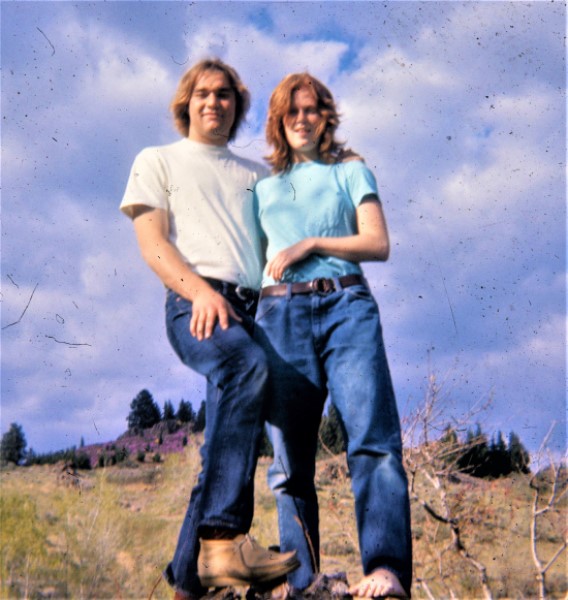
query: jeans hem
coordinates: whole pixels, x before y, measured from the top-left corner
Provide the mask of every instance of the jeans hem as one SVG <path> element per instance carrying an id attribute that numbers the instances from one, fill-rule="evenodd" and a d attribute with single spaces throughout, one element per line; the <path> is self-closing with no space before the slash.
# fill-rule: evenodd
<path id="1" fill-rule="evenodd" d="M 187 590 L 183 590 L 176 587 L 175 580 L 171 571 L 171 564 L 167 564 L 169 565 L 162 572 L 162 577 L 165 582 L 176 591 L 185 592 Z"/>
<path id="2" fill-rule="evenodd" d="M 206 589 L 202 588 L 198 590 L 193 590 L 185 589 L 176 584 L 172 569 L 172 564 L 170 563 L 162 572 L 162 578 L 174 591 L 185 595 L 192 596 L 201 596 L 206 593 Z"/>
<path id="3" fill-rule="evenodd" d="M 205 519 L 200 521 L 198 528 L 198 532 L 203 527 L 215 528 L 222 529 L 226 529 L 239 532 L 240 533 L 247 533 L 248 529 L 243 528 L 242 523 L 238 522 L 233 522 L 223 521 L 217 520 Z"/>

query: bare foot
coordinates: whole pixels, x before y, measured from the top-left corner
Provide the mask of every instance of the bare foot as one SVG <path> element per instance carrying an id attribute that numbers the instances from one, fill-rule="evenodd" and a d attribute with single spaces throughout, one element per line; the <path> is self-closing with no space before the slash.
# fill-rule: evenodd
<path id="1" fill-rule="evenodd" d="M 365 598 L 409 598 L 397 577 L 391 571 L 381 568 L 366 576 L 357 584 L 353 586 L 349 589 L 349 593 L 352 594 L 355 600 Z"/>

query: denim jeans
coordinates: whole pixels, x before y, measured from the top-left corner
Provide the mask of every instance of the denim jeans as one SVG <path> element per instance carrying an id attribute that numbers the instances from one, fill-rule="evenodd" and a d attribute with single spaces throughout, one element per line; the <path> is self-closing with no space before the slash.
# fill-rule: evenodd
<path id="1" fill-rule="evenodd" d="M 301 567 L 288 576 L 289 583 L 300 590 L 308 586 L 319 566 L 318 504 L 314 481 L 318 429 L 328 390 L 343 427 L 347 449 L 347 458 L 354 498 L 363 573 L 368 574 L 380 567 L 393 571 L 408 591 L 411 583 L 411 551 L 410 510 L 406 476 L 402 463 L 402 449 L 399 419 L 383 341 L 378 307 L 366 285 L 355 285 L 324 295 L 314 293 L 261 298 L 257 313 L 257 338 L 265 350 L 270 367 L 268 402 L 267 430 L 274 448 L 274 460 L 268 472 L 268 482 L 276 497 L 282 551 L 297 549 Z"/>
<path id="2" fill-rule="evenodd" d="M 183 363 L 207 378 L 206 413 L 206 425 L 201 455 L 202 467 L 196 485 L 193 489 L 173 559 L 164 572 L 165 579 L 177 590 L 199 594 L 204 593 L 197 574 L 197 561 L 199 549 L 199 528 L 204 526 L 225 528 L 246 532 L 250 529 L 253 513 L 254 492 L 253 487 L 258 447 L 263 425 L 263 411 L 267 378 L 267 363 L 263 350 L 252 340 L 254 307 L 226 291 L 225 295 L 243 321 L 231 320 L 228 330 L 222 330 L 217 323 L 211 338 L 199 341 L 190 334 L 189 327 L 193 305 L 172 291 L 168 291 L 166 302 L 166 321 L 168 337 L 173 348 Z"/>

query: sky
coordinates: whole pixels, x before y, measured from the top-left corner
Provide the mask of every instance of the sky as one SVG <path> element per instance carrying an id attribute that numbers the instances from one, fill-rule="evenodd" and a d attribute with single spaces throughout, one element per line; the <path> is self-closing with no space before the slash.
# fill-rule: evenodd
<path id="1" fill-rule="evenodd" d="M 253 95 L 246 123 L 231 148 L 237 153 L 261 162 L 266 152 L 264 125 L 269 94 L 285 74 L 307 70 L 331 88 L 342 116 L 339 137 L 365 158 L 377 179 L 393 247 L 389 262 L 363 265 L 380 307 L 384 336 L 401 416 L 406 421 L 423 402 L 432 374 L 440 386 L 441 420 L 461 425 L 468 414 L 488 433 L 515 431 L 530 451 L 537 449 L 555 422 L 549 445 L 558 452 L 566 446 L 566 68 L 565 59 L 566 5 L 560 2 L 144 2 L 1 2 L 1 134 L 2 156 L 1 318 L 2 328 L 1 433 L 14 422 L 22 425 L 29 446 L 38 453 L 112 440 L 125 431 L 131 399 L 146 387 L 159 405 L 189 399 L 197 409 L 205 394 L 204 381 L 178 362 L 165 336 L 162 285 L 140 258 L 131 223 L 118 209 L 134 157 L 142 148 L 178 140 L 168 108 L 179 78 L 198 59 L 216 55 L 235 67 Z"/>

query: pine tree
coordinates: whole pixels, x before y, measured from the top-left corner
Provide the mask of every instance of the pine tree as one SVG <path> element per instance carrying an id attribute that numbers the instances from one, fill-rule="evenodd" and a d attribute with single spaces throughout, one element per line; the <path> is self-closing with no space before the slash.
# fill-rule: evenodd
<path id="1" fill-rule="evenodd" d="M 16 423 L 12 423 L 9 430 L 3 435 L 0 444 L 0 460 L 2 463 L 11 462 L 17 465 L 20 463 L 25 456 L 25 451 L 27 443 L 22 427 L 22 426 Z"/>
<path id="2" fill-rule="evenodd" d="M 509 436 L 509 442 L 508 449 L 512 471 L 526 474 L 530 473 L 530 455 L 521 442 L 519 437 L 512 431 Z"/>
<path id="3" fill-rule="evenodd" d="M 319 445 L 325 449 L 329 450 L 334 454 L 339 454 L 345 451 L 345 447 L 344 438 L 338 412 L 332 404 L 329 404 L 328 413 L 322 417 L 319 432 Z"/>
<path id="4" fill-rule="evenodd" d="M 163 416 L 162 420 L 167 421 L 169 421 L 175 419 L 175 413 L 173 405 L 171 401 L 170 400 L 166 400 L 164 404 L 163 412 Z"/>
<path id="5" fill-rule="evenodd" d="M 495 478 L 509 475 L 512 470 L 510 457 L 501 431 L 499 431 L 496 438 L 493 438 L 489 449 L 489 458 L 488 462 L 489 476 Z"/>
<path id="6" fill-rule="evenodd" d="M 150 428 L 156 424 L 161 420 L 161 413 L 159 408 L 149 391 L 144 389 L 133 399 L 130 405 L 131 410 L 127 419 L 129 429 L 145 429 Z"/>
<path id="7" fill-rule="evenodd" d="M 204 399 L 200 405 L 196 418 L 195 417 L 194 430 L 195 432 L 199 432 L 204 431 L 206 424 L 206 405 Z"/>
<path id="8" fill-rule="evenodd" d="M 195 420 L 195 413 L 190 403 L 191 402 L 186 401 L 182 399 L 179 404 L 178 410 L 176 416 L 179 421 L 183 423 L 189 423 Z"/>
<path id="9" fill-rule="evenodd" d="M 263 429 L 259 446 L 259 456 L 270 457 L 274 456 L 273 448 L 265 429 Z"/>
<path id="10" fill-rule="evenodd" d="M 447 465 L 455 466 L 459 461 L 462 451 L 458 436 L 454 428 L 449 423 L 444 430 L 444 432 L 440 440 L 440 443 L 443 448 L 441 455 L 442 460 Z"/>
<path id="11" fill-rule="evenodd" d="M 463 453 L 457 461 L 457 466 L 459 470 L 477 477 L 486 477 L 489 473 L 489 467 L 488 463 L 489 453 L 488 443 L 486 435 L 482 431 L 478 423 L 475 433 L 469 428 L 466 435 L 465 447 Z"/>
<path id="12" fill-rule="evenodd" d="M 505 441 L 501 431 L 492 436 L 491 443 L 487 442 L 487 437 L 482 431 L 478 424 L 476 431 L 468 430 L 465 442 L 458 446 L 459 450 L 457 464 L 458 470 L 476 477 L 485 478 L 492 478 L 505 477 L 514 472 L 529 474 L 530 456 L 518 437 L 514 432 L 510 432 L 508 447 Z"/>

